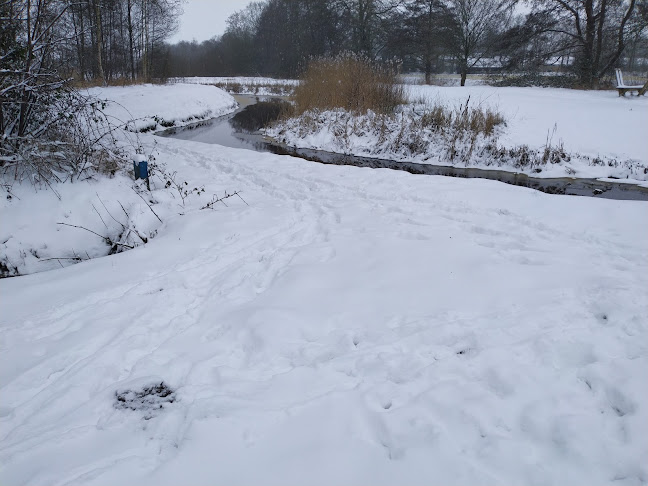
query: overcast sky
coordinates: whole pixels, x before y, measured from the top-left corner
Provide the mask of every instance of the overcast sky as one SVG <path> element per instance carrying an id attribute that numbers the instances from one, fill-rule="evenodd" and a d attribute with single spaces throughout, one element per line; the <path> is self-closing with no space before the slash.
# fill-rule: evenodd
<path id="1" fill-rule="evenodd" d="M 188 0 L 184 6 L 184 13 L 180 19 L 180 26 L 177 34 L 168 40 L 173 43 L 183 40 L 190 41 L 194 39 L 200 42 L 224 33 L 226 25 L 225 20 L 234 12 L 242 9 L 249 4 L 252 0 Z"/>

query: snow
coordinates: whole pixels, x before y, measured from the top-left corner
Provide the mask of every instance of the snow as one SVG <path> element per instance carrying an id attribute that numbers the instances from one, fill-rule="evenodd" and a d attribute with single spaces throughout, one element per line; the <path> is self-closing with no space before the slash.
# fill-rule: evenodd
<path id="1" fill-rule="evenodd" d="M 0 262 L 15 270 L 11 273 L 26 274 L 47 271 L 70 265 L 73 258 L 89 259 L 107 255 L 110 249 L 100 237 L 85 230 L 62 225 L 58 223 L 80 226 L 117 241 L 122 232 L 121 223 L 127 226 L 132 225 L 148 237 L 159 227 L 158 221 L 134 191 L 132 179 L 119 175 L 108 183 L 97 184 L 90 181 L 56 185 L 57 194 L 50 190 L 36 191 L 28 184 L 14 186 L 12 200 L 0 200 L 0 208 L 3 223 L 0 227 Z M 129 218 L 125 216 L 120 204 L 129 212 Z M 127 244 L 136 243 L 131 240 Z"/>
<path id="2" fill-rule="evenodd" d="M 131 120 L 137 131 L 145 131 L 158 129 L 171 126 L 182 126 L 202 120 L 220 116 L 233 112 L 237 106 L 236 102 L 230 95 L 219 89 L 209 86 L 200 86 L 178 83 L 169 85 L 153 85 L 149 84 L 118 87 L 92 88 L 87 92 L 98 98 L 110 101 L 105 110 L 117 123 L 125 123 Z"/>
<path id="3" fill-rule="evenodd" d="M 373 131 L 355 128 L 370 124 L 364 116 L 345 124 L 345 117 L 335 112 L 327 112 L 317 116 L 328 121 L 307 134 L 292 120 L 268 130 L 269 135 L 294 146 L 366 156 L 444 165 L 460 164 L 467 167 L 492 168 L 526 173 L 535 177 L 630 178 L 636 183 L 648 180 L 648 151 L 645 139 L 645 128 L 648 124 L 648 97 L 618 97 L 615 91 L 586 91 L 546 88 L 500 88 L 484 86 L 452 87 L 422 86 L 406 86 L 411 101 L 432 106 L 439 103 L 452 108 L 462 106 L 470 98 L 469 106 L 495 109 L 506 119 L 506 128 L 498 130 L 497 146 L 509 149 L 526 146 L 538 153 L 540 158 L 545 147 L 562 148 L 569 156 L 569 161 L 542 165 L 540 173 L 534 165 L 520 166 L 505 157 L 501 163 L 488 151 L 484 156 L 467 142 L 462 145 L 470 155 L 469 163 L 450 161 L 444 148 L 433 142 L 427 152 L 410 154 L 407 143 L 401 143 L 401 127 L 406 125 L 398 119 L 394 120 L 384 141 L 378 124 Z M 439 136 L 434 133 L 427 134 L 416 130 L 411 133 L 412 137 L 434 140 Z M 491 140 L 483 140 L 481 146 L 492 146 Z"/>
<path id="4" fill-rule="evenodd" d="M 636 485 L 648 483 L 648 404 L 645 385 L 648 375 L 648 242 L 645 228 L 647 203 L 552 195 L 486 180 L 411 175 L 406 172 L 320 165 L 289 157 L 142 135 L 147 152 L 156 144 L 155 158 L 193 186 L 205 185 L 206 194 L 189 198 L 185 207 L 155 178 L 151 197 L 164 222 L 157 226 L 157 236 L 134 250 L 48 272 L 0 280 L 0 483 L 13 485 L 258 484 L 543 484 Z M 59 214 L 55 199 L 25 192 L 2 207 L 2 225 L 23 226 L 51 242 Z M 60 187 L 62 199 L 80 219 L 84 196 L 128 193 L 126 176 L 87 182 L 75 205 Z M 212 195 L 239 189 L 246 202 L 233 198 L 213 212 L 198 210 Z M 39 219 L 6 219 L 18 206 L 38 202 Z M 78 239 L 91 236 L 70 228 Z"/>

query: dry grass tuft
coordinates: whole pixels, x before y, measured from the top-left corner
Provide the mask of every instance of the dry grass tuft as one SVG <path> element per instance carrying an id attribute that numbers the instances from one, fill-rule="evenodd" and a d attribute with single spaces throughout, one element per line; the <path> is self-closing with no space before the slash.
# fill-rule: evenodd
<path id="1" fill-rule="evenodd" d="M 351 54 L 345 54 L 332 58 L 324 58 L 312 60 L 303 76 L 300 85 L 296 87 L 294 96 L 296 116 L 310 110 L 318 110 L 323 111 L 341 108 L 356 114 L 362 114 L 370 110 L 377 113 L 388 114 L 393 112 L 397 106 L 405 103 L 404 88 L 398 81 L 396 69 L 392 66 L 378 65 L 364 58 Z"/>
<path id="2" fill-rule="evenodd" d="M 496 127 L 500 125 L 505 125 L 505 119 L 500 113 L 495 111 L 490 108 L 483 109 L 479 107 L 470 107 L 470 96 L 464 104 L 453 109 L 449 109 L 445 105 L 437 103 L 431 107 L 426 107 L 426 110 L 421 119 L 422 126 L 433 129 L 444 129 L 454 131 L 469 132 L 486 136 L 492 135 Z"/>

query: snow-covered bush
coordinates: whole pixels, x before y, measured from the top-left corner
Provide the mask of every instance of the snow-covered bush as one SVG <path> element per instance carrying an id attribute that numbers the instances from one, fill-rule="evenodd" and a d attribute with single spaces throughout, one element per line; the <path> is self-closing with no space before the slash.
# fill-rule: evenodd
<path id="1" fill-rule="evenodd" d="M 353 153 L 360 147 L 369 155 L 386 155 L 405 157 L 428 156 L 442 152 L 451 160 L 469 160 L 477 147 L 496 143 L 499 128 L 505 124 L 504 118 L 494 110 L 471 105 L 469 99 L 463 105 L 452 108 L 439 103 L 432 105 L 419 104 L 402 107 L 394 113 L 377 113 L 371 110 L 363 114 L 353 113 L 343 109 L 323 111 L 310 109 L 299 116 L 281 120 L 266 132 L 287 144 L 302 139 L 312 146 L 329 143 L 338 151 Z"/>
<path id="2" fill-rule="evenodd" d="M 120 157 L 113 136 L 113 127 L 103 110 L 104 104 L 91 96 L 81 93 L 59 74 L 60 61 L 51 52 L 61 34 L 55 31 L 57 12 L 54 6 L 45 2 L 37 6 L 21 3 L 9 8 L 5 2 L 1 7 L 3 20 L 0 57 L 2 67 L 0 81 L 0 171 L 5 187 L 10 186 L 12 180 L 28 179 L 37 184 L 49 184 L 54 180 L 72 179 L 92 169 L 102 169 L 113 174 Z"/>

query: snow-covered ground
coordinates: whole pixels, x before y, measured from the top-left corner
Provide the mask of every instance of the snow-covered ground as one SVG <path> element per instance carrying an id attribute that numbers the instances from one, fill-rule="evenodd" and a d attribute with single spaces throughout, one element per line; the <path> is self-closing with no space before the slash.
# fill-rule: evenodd
<path id="1" fill-rule="evenodd" d="M 206 194 L 190 198 L 184 208 L 155 179 L 151 198 L 163 220 L 154 239 L 134 250 L 44 273 L 0 280 L 0 483 L 9 485 L 264 484 L 539 484 L 638 485 L 648 483 L 648 404 L 645 385 L 648 378 L 648 248 L 646 203 L 551 195 L 487 180 L 412 175 L 404 172 L 321 165 L 282 156 L 157 137 L 157 160 L 193 186 L 205 185 Z M 234 197 L 213 211 L 199 210 L 210 196 L 239 189 L 246 203 Z M 116 178 L 84 182 L 103 196 L 126 180 Z M 44 239 L 54 232 L 58 208 L 52 208 L 51 221 L 37 220 Z M 2 204 L 2 228 L 7 215 L 30 200 L 25 191 L 23 199 Z M 150 151 L 155 137 L 144 133 L 140 139 Z M 13 227 L 32 225 L 27 218 L 10 220 Z"/>
<path id="2" fill-rule="evenodd" d="M 88 93 L 100 99 L 111 101 L 106 105 L 106 111 L 117 124 L 134 121 L 129 125 L 139 131 L 157 130 L 164 127 L 177 126 L 183 126 L 194 122 L 224 115 L 230 113 L 236 109 L 237 105 L 234 99 L 222 90 L 207 86 L 177 83 L 168 85 L 153 85 L 149 84 L 119 87 L 91 88 Z"/>
<path id="3" fill-rule="evenodd" d="M 407 130 L 403 139 L 402 128 L 421 115 L 412 116 L 406 109 L 405 122 L 395 115 L 388 123 L 387 137 L 381 124 L 368 122 L 366 115 L 350 119 L 344 114 L 329 112 L 317 116 L 326 122 L 315 124 L 295 119 L 282 123 L 267 131 L 269 135 L 293 146 L 359 155 L 443 165 L 460 165 L 470 167 L 487 167 L 526 173 L 538 177 L 628 178 L 641 183 L 648 181 L 648 146 L 645 139 L 648 122 L 648 97 L 618 97 L 616 91 L 583 91 L 547 88 L 498 88 L 486 86 L 454 87 L 406 86 L 410 100 L 418 105 L 415 111 L 423 113 L 426 106 L 443 105 L 456 110 L 470 99 L 469 106 L 492 109 L 504 116 L 506 127 L 497 130 L 497 140 L 479 140 L 474 147 L 469 141 L 458 144 L 459 150 L 470 155 L 453 160 L 447 155 L 457 150 L 452 133 L 444 143 L 435 129 Z M 510 149 L 519 152 L 519 147 L 528 148 L 540 161 L 547 146 L 566 156 L 557 163 L 518 163 L 526 159 L 504 153 Z M 412 153 L 409 146 L 421 146 L 420 139 L 429 144 L 425 150 Z"/>

